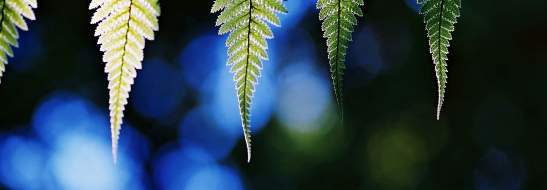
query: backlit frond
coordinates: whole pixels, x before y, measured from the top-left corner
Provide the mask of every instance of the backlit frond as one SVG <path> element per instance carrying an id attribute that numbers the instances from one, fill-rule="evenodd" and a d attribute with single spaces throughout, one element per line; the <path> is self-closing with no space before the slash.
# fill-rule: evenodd
<path id="1" fill-rule="evenodd" d="M 438 94 L 437 119 L 439 119 L 441 110 L 444 100 L 447 81 L 447 66 L 449 43 L 452 38 L 451 32 L 454 31 L 454 26 L 460 14 L 461 0 L 417 0 L 422 5 L 421 12 L 424 16 L 424 21 L 426 25 L 427 35 L 429 39 L 430 51 L 435 67 L 438 84 Z"/>
<path id="2" fill-rule="evenodd" d="M 256 85 L 260 76 L 262 67 L 262 61 L 269 59 L 267 53 L 268 45 L 266 40 L 273 38 L 273 33 L 268 24 L 280 26 L 280 22 L 277 13 L 286 13 L 287 11 L 281 0 L 216 0 L 213 5 L 211 12 L 221 12 L 215 24 L 220 27 L 219 34 L 230 33 L 226 43 L 228 50 L 228 59 L 227 63 L 230 67 L 233 74 L 239 105 L 243 130 L 246 143 L 249 163 L 251 158 L 250 119 L 250 109 Z"/>
<path id="3" fill-rule="evenodd" d="M 323 21 L 322 26 L 324 33 L 323 37 L 327 39 L 327 48 L 331 74 L 335 96 L 340 113 L 343 113 L 343 102 L 342 83 L 345 66 L 346 54 L 349 42 L 352 40 L 352 33 L 357 23 L 357 16 L 361 17 L 363 14 L 361 8 L 364 4 L 363 0 L 318 0 L 317 7 L 320 11 L 319 15 L 319 19 Z"/>
<path id="4" fill-rule="evenodd" d="M 25 31 L 29 29 L 24 19 L 35 20 L 35 16 L 32 9 L 37 7 L 37 0 L 0 0 L 0 80 L 5 70 L 5 65 L 8 64 L 8 57 L 13 57 L 12 47 L 18 47 L 18 42 L 19 34 L 17 28 Z"/>
<path id="5" fill-rule="evenodd" d="M 91 21 L 92 24 L 98 24 L 94 34 L 98 37 L 98 44 L 100 44 L 100 50 L 104 52 L 103 60 L 106 64 L 105 71 L 108 75 L 109 101 L 110 119 L 111 125 L 113 158 L 116 160 L 118 140 L 125 108 L 131 87 L 137 74 L 137 70 L 142 68 L 143 52 L 145 45 L 145 40 L 154 40 L 154 31 L 158 31 L 158 20 L 157 18 L 160 14 L 160 8 L 157 0 L 92 0 L 89 7 L 91 9 L 96 9 Z"/>

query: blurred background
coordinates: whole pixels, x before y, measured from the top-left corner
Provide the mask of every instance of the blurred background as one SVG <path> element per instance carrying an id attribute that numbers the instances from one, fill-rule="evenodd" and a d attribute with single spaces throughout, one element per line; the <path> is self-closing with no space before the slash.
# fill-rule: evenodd
<path id="1" fill-rule="evenodd" d="M 57 0 L 41 0 L 36 12 L 38 20 L 30 22 L 30 31 L 21 33 L 20 45 L 10 62 L 0 88 L 0 187 L 7 189 L 132 189 L 223 189 L 232 190 L 255 189 L 368 189 L 391 190 L 494 190 L 547 189 L 547 39 L 547 0 L 463 1 L 462 16 L 456 26 L 449 57 L 449 82 L 447 99 L 440 121 L 435 121 L 436 83 L 422 19 L 414 0 L 366 0 L 365 17 L 360 19 L 349 49 L 345 85 L 345 126 L 339 126 L 329 78 L 325 41 L 322 36 L 314 0 L 287 0 L 288 14 L 281 16 L 283 27 L 274 29 L 276 38 L 270 41 L 270 61 L 266 62 L 252 107 L 253 161 L 247 165 L 235 94 L 230 74 L 226 65 L 225 36 L 218 36 L 214 24 L 217 14 L 209 14 L 212 0 L 194 1 L 161 0 L 160 30 L 155 41 L 147 42 L 144 63 L 131 93 L 120 141 L 120 159 L 115 167 L 111 161 L 107 100 L 107 83 L 100 52 L 93 34 L 95 26 L 89 24 L 92 12 L 87 10 L 89 1 Z"/>

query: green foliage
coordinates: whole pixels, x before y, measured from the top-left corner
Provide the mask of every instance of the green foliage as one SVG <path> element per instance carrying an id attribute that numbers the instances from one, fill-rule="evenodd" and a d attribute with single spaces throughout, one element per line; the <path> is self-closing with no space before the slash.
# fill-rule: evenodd
<path id="1" fill-rule="evenodd" d="M 13 52 L 11 47 L 18 47 L 18 42 L 19 34 L 17 28 L 18 28 L 24 31 L 28 31 L 28 27 L 24 19 L 25 18 L 32 20 L 35 20 L 35 16 L 33 12 L 32 8 L 37 8 L 37 0 L 0 0 L 0 12 L 1 10 L 0 19 L 0 78 L 1 78 L 5 69 L 5 65 L 8 64 L 8 56 L 13 58 Z"/>
<path id="2" fill-rule="evenodd" d="M 424 21 L 426 25 L 427 35 L 429 38 L 430 52 L 432 56 L 435 67 L 438 84 L 438 94 L 437 119 L 439 119 L 441 110 L 444 100 L 447 81 L 447 66 L 449 42 L 452 38 L 451 32 L 455 30 L 454 25 L 457 21 L 457 19 L 460 15 L 461 0 L 418 0 L 418 3 L 422 5 L 421 12 L 424 16 Z"/>
<path id="3" fill-rule="evenodd" d="M 331 74 L 335 96 L 340 113 L 343 113 L 343 98 L 342 87 L 346 56 L 348 44 L 352 39 L 351 35 L 354 29 L 357 24 L 357 20 L 356 16 L 363 17 L 363 13 L 360 7 L 364 5 L 363 0 L 318 0 L 317 4 L 317 8 L 320 9 L 319 19 L 323 21 L 322 26 L 322 31 L 324 31 L 323 37 L 327 38 L 327 48 Z"/>
<path id="4" fill-rule="evenodd" d="M 110 98 L 109 103 L 112 138 L 112 150 L 114 161 L 116 161 L 118 140 L 125 108 L 131 87 L 137 74 L 137 70 L 142 68 L 142 62 L 144 55 L 143 50 L 145 46 L 145 39 L 154 40 L 154 31 L 159 30 L 157 17 L 160 15 L 160 8 L 157 0 L 92 0 L 88 9 L 96 9 L 91 21 L 91 25 L 98 23 L 94 36 L 99 36 L 98 43 L 100 46 L 100 50 L 104 52 L 103 60 L 106 64 L 105 71 L 108 75 L 109 86 L 108 84 Z"/>
<path id="5" fill-rule="evenodd" d="M 227 64 L 231 67 L 231 71 L 234 75 L 233 80 L 234 80 L 237 93 L 242 124 L 247 150 L 248 162 L 250 162 L 251 156 L 250 110 L 256 85 L 261 73 L 262 65 L 262 60 L 268 60 L 268 56 L 267 52 L 268 46 L 266 39 L 273 39 L 273 33 L 267 23 L 280 27 L 280 21 L 276 13 L 286 13 L 287 11 L 281 0 L 216 0 L 213 5 L 211 11 L 213 13 L 221 11 L 215 24 L 220 27 L 219 34 L 223 34 L 230 33 L 226 43 L 228 50 L 228 57 Z"/>

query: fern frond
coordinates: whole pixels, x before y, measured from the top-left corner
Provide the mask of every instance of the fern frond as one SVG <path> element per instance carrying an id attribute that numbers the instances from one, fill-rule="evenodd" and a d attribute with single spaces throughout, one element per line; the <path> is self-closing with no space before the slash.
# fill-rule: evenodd
<path id="1" fill-rule="evenodd" d="M 436 74 L 438 85 L 438 93 L 437 120 L 439 120 L 441 110 L 444 100 L 447 81 L 447 72 L 448 49 L 450 45 L 449 43 L 452 38 L 451 32 L 453 32 L 455 28 L 454 26 L 460 14 L 461 0 L 418 0 L 418 3 L 422 5 L 421 12 L 424 16 L 424 20 L 429 40 L 430 50 L 435 67 Z"/>
<path id="2" fill-rule="evenodd" d="M 320 10 L 319 15 L 319 19 L 323 21 L 322 26 L 322 30 L 324 33 L 323 37 L 327 39 L 327 47 L 329 63 L 335 96 L 340 114 L 342 117 L 343 109 L 343 98 L 342 87 L 346 56 L 348 45 L 352 38 L 352 33 L 357 23 L 357 16 L 362 17 L 363 15 L 361 8 L 364 4 L 363 0 L 318 0 L 316 8 Z"/>
<path id="3" fill-rule="evenodd" d="M 98 44 L 100 44 L 100 50 L 104 52 L 103 60 L 106 64 L 105 71 L 108 75 L 109 101 L 110 118 L 112 138 L 112 150 L 114 162 L 116 161 L 117 155 L 118 140 L 125 108 L 131 87 L 137 74 L 137 70 L 142 68 L 143 52 L 145 45 L 145 39 L 150 40 L 154 40 L 154 32 L 159 29 L 157 17 L 160 15 L 160 8 L 157 0 L 92 0 L 88 9 L 96 9 L 91 21 L 91 25 L 98 23 L 94 36 L 98 36 Z"/>
<path id="4" fill-rule="evenodd" d="M 273 39 L 273 33 L 267 23 L 280 27 L 280 21 L 276 13 L 286 13 L 287 11 L 281 0 L 216 0 L 210 12 L 215 13 L 221 11 L 215 25 L 220 26 L 219 34 L 230 33 L 226 43 L 228 50 L 228 59 L 227 64 L 231 67 L 231 71 L 234 75 L 233 79 L 235 84 L 238 99 L 243 131 L 247 149 L 248 162 L 250 162 L 251 156 L 250 108 L 258 79 L 260 77 L 262 66 L 262 61 L 268 59 L 267 49 L 268 49 L 267 39 Z"/>
<path id="5" fill-rule="evenodd" d="M 35 20 L 35 16 L 32 9 L 37 7 L 37 0 L 0 0 L 0 80 L 3 75 L 4 70 L 5 72 L 5 67 L 8 63 L 8 57 L 13 57 L 12 47 L 18 47 L 18 42 L 19 34 L 17 28 L 18 28 L 24 31 L 28 31 L 28 27 L 24 19 Z"/>

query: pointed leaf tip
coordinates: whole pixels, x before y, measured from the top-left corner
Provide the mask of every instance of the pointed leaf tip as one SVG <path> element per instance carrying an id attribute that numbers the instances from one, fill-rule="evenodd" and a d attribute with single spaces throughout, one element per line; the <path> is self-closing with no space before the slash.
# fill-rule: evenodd
<path id="1" fill-rule="evenodd" d="M 252 150 L 251 139 L 250 129 L 248 128 L 244 128 L 244 137 L 246 146 L 247 154 L 247 163 L 250 163 L 252 154 Z"/>
<path id="2" fill-rule="evenodd" d="M 250 163 L 251 161 L 252 152 L 251 147 L 250 141 L 247 141 L 246 139 L 247 158 L 247 163 Z"/>
<path id="3" fill-rule="evenodd" d="M 440 119 L 440 111 L 438 107 L 436 115 L 436 120 L 439 121 Z"/>
<path id="4" fill-rule="evenodd" d="M 118 132 L 113 130 L 112 132 L 111 143 L 112 155 L 113 163 L 116 164 L 118 155 L 117 156 L 118 146 L 118 139 L 119 137 Z"/>
<path id="5" fill-rule="evenodd" d="M 247 163 L 250 163 L 251 161 L 251 152 L 249 148 L 247 151 Z"/>
<path id="6" fill-rule="evenodd" d="M 440 116 L 443 104 L 443 100 L 444 102 L 443 98 L 445 97 L 439 97 L 438 102 L 436 117 L 437 120 L 440 120 Z"/>

